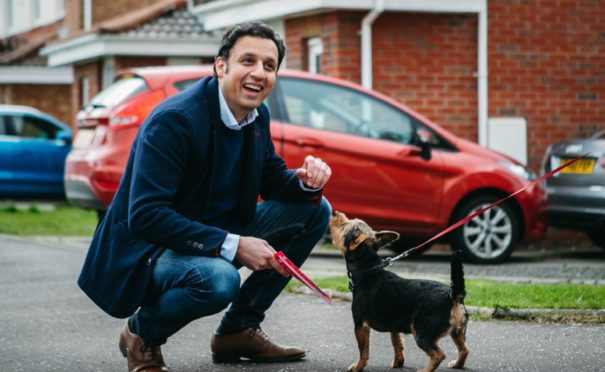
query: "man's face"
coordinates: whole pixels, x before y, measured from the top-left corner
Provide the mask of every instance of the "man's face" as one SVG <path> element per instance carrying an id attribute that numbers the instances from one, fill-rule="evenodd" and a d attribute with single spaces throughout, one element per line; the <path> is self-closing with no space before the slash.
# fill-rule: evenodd
<path id="1" fill-rule="evenodd" d="M 253 36 L 243 36 L 236 41 L 229 53 L 227 61 L 219 57 L 215 63 L 215 67 L 222 93 L 230 109 L 239 123 L 250 111 L 258 107 L 273 89 L 277 74 L 278 58 L 278 48 L 272 40 Z"/>

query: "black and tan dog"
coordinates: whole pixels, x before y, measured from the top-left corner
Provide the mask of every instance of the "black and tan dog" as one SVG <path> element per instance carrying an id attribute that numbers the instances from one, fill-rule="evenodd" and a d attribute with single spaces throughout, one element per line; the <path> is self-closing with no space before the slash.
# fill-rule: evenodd
<path id="1" fill-rule="evenodd" d="M 429 357 L 428 365 L 418 371 L 427 372 L 434 371 L 446 357 L 437 344 L 438 340 L 447 334 L 451 336 L 458 350 L 458 358 L 448 364 L 450 368 L 462 368 L 469 352 L 465 342 L 465 335 L 468 316 L 463 304 L 465 293 L 463 271 L 460 254 L 454 254 L 451 265 L 451 288 L 437 281 L 404 279 L 391 272 L 384 269 L 386 265 L 377 253 L 378 249 L 398 239 L 399 234 L 389 231 L 374 232 L 365 222 L 358 219 L 348 219 L 343 213 L 335 212 L 330 220 L 330 232 L 335 246 L 340 249 L 345 258 L 348 272 L 351 279 L 353 299 L 352 310 L 356 336 L 360 355 L 358 361 L 349 366 L 349 371 L 361 371 L 367 364 L 369 357 L 369 341 L 370 329 L 382 332 L 390 332 L 394 351 L 393 368 L 403 366 L 404 360 L 402 333 L 412 333 L 417 344 Z"/>

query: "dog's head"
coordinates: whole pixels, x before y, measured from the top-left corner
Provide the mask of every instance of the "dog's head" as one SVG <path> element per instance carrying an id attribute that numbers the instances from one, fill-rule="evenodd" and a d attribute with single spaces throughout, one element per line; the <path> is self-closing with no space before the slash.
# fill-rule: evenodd
<path id="1" fill-rule="evenodd" d="M 333 245 L 339 249 L 344 257 L 362 250 L 362 248 L 371 248 L 372 253 L 376 251 L 380 248 L 399 239 L 399 234 L 392 231 L 382 231 L 376 232 L 370 228 L 368 224 L 359 219 L 349 219 L 342 213 L 334 211 L 330 219 L 329 227 Z"/>

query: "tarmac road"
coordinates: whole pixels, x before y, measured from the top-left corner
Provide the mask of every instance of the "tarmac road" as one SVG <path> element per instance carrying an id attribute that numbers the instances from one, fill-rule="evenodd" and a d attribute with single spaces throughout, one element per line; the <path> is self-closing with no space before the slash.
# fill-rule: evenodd
<path id="1" fill-rule="evenodd" d="M 48 240 L 34 240 L 0 235 L 0 371 L 126 371 L 126 364 L 117 349 L 117 338 L 124 321 L 112 318 L 101 312 L 77 287 L 75 281 L 85 254 L 84 249 Z M 351 315 L 348 302 L 338 302 L 331 307 L 313 296 L 284 294 L 272 306 L 262 327 L 277 342 L 298 345 L 308 350 L 306 361 L 287 364 L 262 365 L 258 364 L 212 365 L 208 342 L 220 315 L 196 321 L 172 337 L 163 348 L 165 358 L 175 371 L 343 371 L 356 359 L 356 343 L 353 336 Z M 471 321 L 468 332 L 468 344 L 471 351 L 466 371 L 602 371 L 605 358 L 605 326 L 541 324 L 514 322 L 485 322 Z M 372 332 L 370 363 L 366 371 L 388 371 L 392 354 L 389 335 Z M 424 366 L 425 356 L 406 335 L 406 364 L 402 371 L 413 371 Z M 453 343 L 445 338 L 441 344 L 450 361 L 455 355 Z M 312 263 L 321 261 L 314 258 L 303 267 L 307 273 L 313 271 Z M 443 362 L 440 371 L 448 370 Z"/>

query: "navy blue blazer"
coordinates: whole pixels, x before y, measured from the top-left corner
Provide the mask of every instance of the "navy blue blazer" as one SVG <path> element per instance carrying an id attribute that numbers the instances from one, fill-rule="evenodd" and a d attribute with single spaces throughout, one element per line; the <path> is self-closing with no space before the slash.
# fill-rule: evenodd
<path id="1" fill-rule="evenodd" d="M 123 318 L 132 315 L 143 302 L 155 259 L 167 248 L 184 254 L 218 256 L 228 231 L 199 222 L 208 210 L 214 175 L 222 170 L 216 160 L 222 131 L 227 130 L 220 118 L 217 79 L 208 76 L 186 90 L 160 103 L 142 124 L 134 141 L 128 161 L 115 197 L 96 229 L 78 280 L 78 285 L 96 304 L 111 316 Z M 302 190 L 294 170 L 287 169 L 285 162 L 277 155 L 271 140 L 268 109 L 262 104 L 258 109 L 259 115 L 253 124 L 244 127 L 244 175 L 238 207 L 233 218 L 245 223 L 254 217 L 259 194 L 264 200 L 306 201 L 319 202 L 321 192 L 310 193 Z"/>

